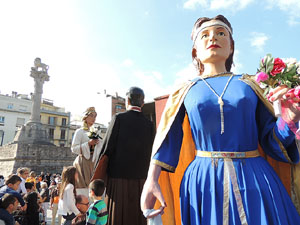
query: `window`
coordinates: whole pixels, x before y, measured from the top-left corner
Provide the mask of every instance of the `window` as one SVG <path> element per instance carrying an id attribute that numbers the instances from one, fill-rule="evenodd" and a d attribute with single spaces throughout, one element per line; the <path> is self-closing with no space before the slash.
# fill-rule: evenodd
<path id="1" fill-rule="evenodd" d="M 0 116 L 0 125 L 4 125 L 5 119 L 5 117 L 4 116 Z"/>
<path id="2" fill-rule="evenodd" d="M 49 137 L 50 139 L 54 139 L 54 130 L 55 129 L 51 128 L 49 130 Z"/>
<path id="3" fill-rule="evenodd" d="M 13 103 L 8 103 L 7 108 L 8 109 L 13 109 Z"/>
<path id="4" fill-rule="evenodd" d="M 116 112 L 122 112 L 124 108 L 120 105 L 117 105 L 115 106 Z"/>
<path id="5" fill-rule="evenodd" d="M 62 118 L 62 126 L 66 126 L 66 118 Z"/>
<path id="6" fill-rule="evenodd" d="M 4 145 L 3 144 L 4 135 L 4 131 L 2 130 L 0 130 L 0 146 Z"/>
<path id="7" fill-rule="evenodd" d="M 51 125 L 56 125 L 56 117 L 49 117 L 48 120 L 48 124 Z"/>
<path id="8" fill-rule="evenodd" d="M 121 110 L 122 108 L 122 106 L 121 105 L 117 105 L 115 106 L 117 110 Z"/>
<path id="9" fill-rule="evenodd" d="M 17 118 L 16 126 L 21 126 L 25 124 L 25 118 Z"/>
<path id="10" fill-rule="evenodd" d="M 65 147 L 65 143 L 60 143 L 60 145 L 59 143 L 60 147 Z"/>
<path id="11" fill-rule="evenodd" d="M 65 137 L 65 130 L 61 130 L 61 135 L 60 139 L 63 139 L 64 141 Z"/>
<path id="12" fill-rule="evenodd" d="M 20 105 L 19 107 L 19 111 L 26 112 L 27 110 L 27 106 L 25 105 Z"/>

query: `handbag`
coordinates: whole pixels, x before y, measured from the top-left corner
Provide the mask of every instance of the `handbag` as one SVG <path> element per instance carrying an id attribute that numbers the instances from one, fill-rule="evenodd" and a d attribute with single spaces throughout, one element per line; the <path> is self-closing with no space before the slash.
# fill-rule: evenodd
<path id="1" fill-rule="evenodd" d="M 94 170 L 94 173 L 91 179 L 91 181 L 95 180 L 96 179 L 103 179 L 101 180 L 106 181 L 107 177 L 107 168 L 109 159 L 107 155 L 103 155 L 100 159 Z"/>

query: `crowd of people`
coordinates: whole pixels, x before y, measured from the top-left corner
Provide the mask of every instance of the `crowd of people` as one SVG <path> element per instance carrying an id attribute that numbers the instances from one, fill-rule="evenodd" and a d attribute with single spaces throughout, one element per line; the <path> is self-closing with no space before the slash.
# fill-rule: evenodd
<path id="1" fill-rule="evenodd" d="M 233 30 L 229 21 L 222 14 L 212 18 L 199 18 L 194 25 L 192 33 L 192 58 L 199 72 L 196 78 L 186 83 L 171 93 L 167 102 L 154 140 L 154 125 L 141 113 L 145 96 L 143 90 L 132 86 L 126 94 L 126 112 L 114 115 L 103 140 L 93 132 L 93 125 L 98 115 L 94 107 L 89 107 L 83 114 L 83 126 L 75 132 L 71 149 L 77 156 L 72 166 L 64 167 L 62 174 L 43 174 L 38 175 L 26 168 L 21 168 L 14 174 L 4 179 L 0 175 L 0 182 L 6 181 L 0 189 L 1 206 L 0 217 L 7 224 L 33 225 L 44 224 L 48 209 L 52 209 L 52 225 L 55 224 L 56 214 L 60 225 L 63 217 L 63 225 L 99 224 L 104 225 L 146 225 L 148 218 L 150 224 L 162 224 L 161 215 L 165 213 L 164 220 L 165 224 L 199 225 L 204 224 L 273 224 L 300 224 L 300 217 L 291 199 L 276 173 L 258 151 L 259 144 L 267 154 L 280 161 L 292 163 L 299 163 L 299 154 L 295 139 L 295 134 L 283 119 L 274 117 L 271 110 L 272 104 L 262 96 L 260 86 L 253 82 L 253 76 L 237 75 L 230 72 L 233 61 L 234 47 Z M 299 102 L 294 102 L 287 86 L 280 85 L 268 95 L 270 101 L 280 100 L 288 105 L 286 109 L 292 123 L 298 123 L 300 119 Z M 179 171 L 174 177 L 165 172 L 173 173 Z"/>
<path id="2" fill-rule="evenodd" d="M 56 217 L 55 205 L 57 205 L 57 199 L 55 199 L 55 194 L 59 188 L 61 180 L 60 174 L 51 174 L 42 172 L 38 175 L 27 167 L 17 169 L 17 173 L 6 177 L 1 176 L 3 182 L 1 182 L 0 195 L 2 210 L 0 214 L 0 219 L 6 222 L 4 223 L 6 224 L 35 225 L 46 224 L 47 210 L 51 209 L 52 211 L 53 220 L 52 224 L 54 225 L 55 215 Z M 13 210 L 6 210 L 12 208 L 13 206 Z"/>
<path id="3" fill-rule="evenodd" d="M 116 224 L 146 224 L 146 219 L 140 210 L 139 203 L 141 192 L 145 181 L 150 160 L 151 149 L 154 136 L 153 124 L 140 112 L 144 102 L 144 91 L 137 87 L 132 87 L 127 94 L 127 112 L 114 116 L 103 143 L 99 135 L 91 139 L 91 129 L 95 121 L 97 114 L 94 107 L 90 107 L 84 112 L 83 121 L 83 126 L 75 132 L 71 148 L 72 152 L 78 155 L 74 161 L 73 166 L 64 167 L 62 174 L 44 174 L 43 172 L 39 175 L 27 168 L 19 168 L 16 173 L 2 179 L 4 183 L 0 190 L 0 197 L 3 201 L 0 217 L 7 224 L 33 225 L 46 224 L 47 210 L 52 209 L 52 220 L 51 225 L 56 225 L 56 215 L 59 224 L 69 225 Z M 109 155 L 110 163 L 106 166 L 107 172 L 106 177 L 98 177 L 104 179 L 97 179 L 100 160 L 105 155 Z M 12 196 L 21 205 L 14 209 L 15 201 L 10 204 L 6 203 L 7 194 Z M 117 166 L 123 166 L 119 170 Z M 130 166 L 126 164 L 131 161 Z M 122 163 L 125 159 L 127 163 Z"/>
<path id="4" fill-rule="evenodd" d="M 100 179 L 96 179 L 89 184 L 90 191 L 89 196 L 77 194 L 74 188 L 75 180 L 78 176 L 78 172 L 74 166 L 64 167 L 62 174 L 49 174 L 45 175 L 42 173 L 36 177 L 34 172 L 27 168 L 21 168 L 17 170 L 17 174 L 10 175 L 5 179 L 2 175 L 3 179 L 0 189 L 0 224 L 11 225 L 47 225 L 47 210 L 51 210 L 52 214 L 51 225 L 62 224 L 62 218 L 64 218 L 63 224 L 67 225 L 106 224 L 107 216 L 106 206 L 102 198 L 104 192 L 105 186 L 104 182 Z"/>

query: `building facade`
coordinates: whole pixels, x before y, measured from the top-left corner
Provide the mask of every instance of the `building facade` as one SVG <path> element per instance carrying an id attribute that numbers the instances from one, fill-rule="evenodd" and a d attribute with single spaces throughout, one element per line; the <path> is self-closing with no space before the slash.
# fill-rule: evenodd
<path id="1" fill-rule="evenodd" d="M 0 95 L 0 146 L 1 146 L 10 142 L 14 139 L 17 130 L 29 120 L 31 114 L 32 102 L 30 98 L 26 95 L 19 95 L 15 92 L 12 92 L 12 95 Z"/>
<path id="2" fill-rule="evenodd" d="M 72 140 L 72 136 L 70 136 L 70 112 L 65 112 L 65 109 L 61 107 L 54 106 L 53 101 L 51 100 L 46 99 L 42 99 L 41 108 L 41 122 L 45 127 L 48 132 L 49 138 L 54 145 L 61 147 L 70 147 L 70 140 Z"/>
<path id="3" fill-rule="evenodd" d="M 19 94 L 13 91 L 11 95 L 0 95 L 0 146 L 7 144 L 12 142 L 18 129 L 23 125 L 30 119 L 32 106 L 32 101 L 30 96 Z M 70 127 L 70 112 L 65 112 L 65 108 L 54 106 L 53 101 L 45 99 L 42 99 L 41 108 L 41 112 L 40 116 L 41 122 L 45 127 L 48 133 L 50 139 L 53 144 L 60 147 L 71 147 L 72 135 L 71 130 L 75 131 L 75 129 Z"/>
<path id="4" fill-rule="evenodd" d="M 100 100 L 98 104 L 96 105 L 97 117 L 97 121 L 99 121 L 106 126 L 108 125 L 111 120 L 112 116 L 116 114 L 117 113 L 126 111 L 125 102 L 125 98 L 124 98 L 120 96 L 116 93 L 115 95 L 106 94 L 106 92 L 103 94 L 102 94 L 99 96 Z"/>

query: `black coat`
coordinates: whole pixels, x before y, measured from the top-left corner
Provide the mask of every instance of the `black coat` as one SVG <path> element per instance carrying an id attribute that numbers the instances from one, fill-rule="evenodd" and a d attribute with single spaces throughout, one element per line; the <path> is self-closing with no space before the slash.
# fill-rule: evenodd
<path id="1" fill-rule="evenodd" d="M 112 178 L 139 179 L 146 179 L 149 166 L 154 136 L 154 130 L 153 123 L 149 120 L 140 112 L 131 110 L 115 115 L 112 119 L 103 142 L 103 145 L 101 151 L 101 155 L 105 154 L 109 157 L 107 172 L 108 176 Z"/>

